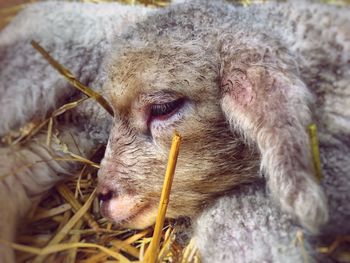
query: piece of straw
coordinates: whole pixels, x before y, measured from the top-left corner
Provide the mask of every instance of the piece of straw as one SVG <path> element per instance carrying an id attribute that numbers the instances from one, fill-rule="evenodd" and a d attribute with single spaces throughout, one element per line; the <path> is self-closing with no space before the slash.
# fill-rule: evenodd
<path id="1" fill-rule="evenodd" d="M 142 238 L 143 238 L 150 233 L 150 229 L 148 229 L 150 228 L 146 229 L 140 232 L 133 235 L 125 240 L 124 241 L 125 243 L 130 244 L 131 244 Z"/>
<path id="2" fill-rule="evenodd" d="M 47 132 L 46 144 L 49 148 L 51 144 L 52 133 L 53 127 L 53 118 L 51 117 L 50 119 L 49 117 Z"/>
<path id="3" fill-rule="evenodd" d="M 169 156 L 165 177 L 158 210 L 155 227 L 152 239 L 150 246 L 147 250 L 145 255 L 144 262 L 149 263 L 155 263 L 157 259 L 157 256 L 159 248 L 159 243 L 161 238 L 161 234 L 164 223 L 166 212 L 168 206 L 170 193 L 174 175 L 176 165 L 178 156 L 181 139 L 180 135 L 175 134 L 173 138 Z"/>
<path id="4" fill-rule="evenodd" d="M 98 102 L 109 114 L 113 116 L 113 110 L 109 104 L 105 99 L 103 96 L 98 93 L 87 87 L 76 78 L 74 76 L 68 69 L 64 67 L 55 60 L 40 44 L 33 40 L 32 39 L 31 43 L 34 48 L 41 53 L 44 58 L 61 74 L 76 88 L 89 97 L 92 98 Z"/>
<path id="5" fill-rule="evenodd" d="M 66 263 L 74 263 L 76 262 L 77 252 L 78 252 L 77 248 L 71 248 L 65 260 Z M 81 235 L 79 234 L 75 234 L 70 237 L 69 243 L 76 243 L 80 241 L 81 237 Z M 81 229 L 83 225 L 83 221 L 81 220 L 80 219 L 76 225 L 76 229 Z"/>
<path id="6" fill-rule="evenodd" d="M 295 244 L 300 246 L 301 252 L 303 257 L 303 261 L 304 263 L 308 263 L 310 262 L 308 253 L 305 247 L 305 240 L 303 232 L 300 230 L 299 229 L 296 233 L 295 242 Z"/>
<path id="7" fill-rule="evenodd" d="M 40 123 L 30 123 L 21 128 L 20 129 L 20 134 L 13 142 L 11 138 L 9 138 L 11 142 L 10 144 L 13 145 L 20 143 L 20 142 L 24 143 L 26 142 L 34 136 L 47 124 L 48 124 L 47 146 L 51 143 L 52 138 L 53 118 L 57 117 L 62 114 L 78 106 L 88 98 L 84 98 L 65 104 L 53 112 L 50 117 L 44 120 Z"/>
<path id="8" fill-rule="evenodd" d="M 162 245 L 162 247 L 158 254 L 158 262 L 163 262 L 164 258 L 171 252 L 171 246 L 175 240 L 175 231 L 170 227 L 169 227 L 166 232 L 164 237 L 164 241 Z"/>
<path id="9" fill-rule="evenodd" d="M 181 263 L 195 262 L 199 262 L 200 260 L 199 261 L 198 251 L 195 245 L 195 241 L 194 238 L 192 238 L 187 246 L 183 251 L 182 260 L 181 258 Z"/>
<path id="10" fill-rule="evenodd" d="M 107 260 L 105 259 L 109 256 L 104 252 L 102 251 L 94 255 L 90 256 L 85 260 L 81 261 L 78 262 L 80 263 L 89 263 L 104 262 Z"/>
<path id="11" fill-rule="evenodd" d="M 96 190 L 97 189 L 95 189 L 90 196 L 86 202 L 74 215 L 69 221 L 53 238 L 48 244 L 48 246 L 57 244 L 61 242 L 66 236 L 69 232 L 83 216 L 87 211 L 90 207 L 95 196 Z M 35 263 L 44 262 L 45 258 L 43 256 L 39 256 L 32 261 Z"/>
<path id="12" fill-rule="evenodd" d="M 60 184 L 55 187 L 60 194 L 72 207 L 74 212 L 77 212 L 83 206 L 78 202 L 80 201 L 76 200 L 74 195 L 70 190 L 65 184 Z M 97 223 L 91 214 L 87 211 L 83 216 L 83 218 L 87 223 L 93 230 L 98 231 L 99 229 L 99 227 Z"/>
<path id="13" fill-rule="evenodd" d="M 96 248 L 104 252 L 108 255 L 124 263 L 130 263 L 130 262 L 127 258 L 120 254 L 112 250 L 97 244 L 89 243 L 81 243 L 83 242 L 72 243 L 60 244 L 50 245 L 42 249 L 19 244 L 11 243 L 4 240 L 0 239 L 0 243 L 10 246 L 16 250 L 34 254 L 41 256 L 44 256 L 50 254 L 55 253 L 74 248 Z"/>
<path id="14" fill-rule="evenodd" d="M 54 208 L 52 208 L 48 210 L 42 210 L 36 213 L 30 220 L 31 221 L 37 221 L 43 219 L 52 217 L 63 213 L 71 209 L 72 208 L 71 205 L 66 203 L 67 204 L 62 204 Z"/>
<path id="15" fill-rule="evenodd" d="M 110 243 L 116 248 L 114 249 L 121 250 L 132 256 L 136 258 L 138 258 L 140 251 L 138 249 L 123 241 L 117 240 L 112 240 Z"/>
<path id="16" fill-rule="evenodd" d="M 314 165 L 315 169 L 315 175 L 316 179 L 320 182 L 322 179 L 322 171 L 320 158 L 319 147 L 317 132 L 317 126 L 314 124 L 310 124 L 308 127 L 310 140 L 311 144 L 313 160 Z"/>
<path id="17" fill-rule="evenodd" d="M 350 235 L 346 235 L 344 236 L 337 236 L 335 240 L 333 242 L 329 247 L 320 247 L 318 248 L 318 252 L 323 254 L 327 254 L 329 255 L 335 252 L 338 247 L 343 243 L 346 242 L 350 243 Z"/>

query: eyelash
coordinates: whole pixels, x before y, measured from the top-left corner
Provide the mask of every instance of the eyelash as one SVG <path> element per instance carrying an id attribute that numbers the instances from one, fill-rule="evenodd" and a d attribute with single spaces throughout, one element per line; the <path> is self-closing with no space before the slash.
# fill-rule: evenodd
<path id="1" fill-rule="evenodd" d="M 184 103 L 184 99 L 180 98 L 182 99 L 175 100 L 167 103 L 159 104 L 155 104 L 151 105 L 150 110 L 150 118 L 153 119 L 166 119 L 168 118 L 180 108 Z"/>

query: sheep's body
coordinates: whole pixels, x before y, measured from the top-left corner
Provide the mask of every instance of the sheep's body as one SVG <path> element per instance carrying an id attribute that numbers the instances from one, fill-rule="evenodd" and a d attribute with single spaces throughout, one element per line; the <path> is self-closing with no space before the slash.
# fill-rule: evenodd
<path id="1" fill-rule="evenodd" d="M 101 64 L 103 55 L 110 47 L 115 35 L 119 35 L 132 22 L 140 19 L 140 13 L 152 12 L 148 9 L 137 9 L 119 5 L 99 5 L 56 3 L 37 4 L 27 9 L 0 33 L 0 101 L 2 116 L 0 127 L 0 136 L 23 125 L 34 118 L 42 120 L 51 110 L 64 103 L 72 96 L 80 97 L 65 81 L 28 43 L 33 39 L 38 41 L 57 59 L 74 73 L 83 82 L 100 91 L 105 77 Z M 350 40 L 342 37 L 350 34 L 348 9 L 342 10 L 335 7 L 324 7 L 311 4 L 306 12 L 304 4 L 299 6 L 287 5 L 273 6 L 267 5 L 240 10 L 242 21 L 251 19 L 273 29 L 274 33 L 301 57 L 297 61 L 301 75 L 318 99 L 315 104 L 315 118 L 320 130 L 320 144 L 325 178 L 323 182 L 330 202 L 330 221 L 324 233 L 335 234 L 350 231 L 348 219 L 350 215 L 350 156 L 350 107 L 350 74 Z M 196 229 L 197 243 L 205 262 L 253 262 L 257 260 L 264 262 L 301 262 L 303 256 L 299 247 L 292 246 L 297 228 L 266 196 L 263 184 L 257 184 L 255 188 L 242 190 L 220 199 L 200 216 Z M 59 180 L 55 173 L 69 173 L 73 165 L 54 162 L 40 164 L 20 172 L 13 170 L 21 163 L 28 163 L 41 159 L 49 159 L 52 154 L 61 154 L 58 146 L 54 144 L 55 153 L 45 146 L 45 136 L 39 135 L 37 141 L 21 149 L 0 148 L 0 175 L 13 171 L 17 176 L 8 176 L 0 182 L 1 211 L 9 211 L 0 215 L 0 237 L 13 241 L 16 219 L 28 211 L 30 201 Z M 76 124 L 59 123 L 67 132 L 77 134 L 87 155 L 99 144 L 107 141 L 112 118 L 93 102 L 86 102 L 75 111 Z M 13 262 L 13 253 L 0 245 L 0 262 Z M 332 38 L 338 29 L 344 35 L 338 34 L 336 44 Z M 315 37 L 323 28 L 327 29 L 320 39 Z M 68 145 L 73 146 L 67 138 Z"/>

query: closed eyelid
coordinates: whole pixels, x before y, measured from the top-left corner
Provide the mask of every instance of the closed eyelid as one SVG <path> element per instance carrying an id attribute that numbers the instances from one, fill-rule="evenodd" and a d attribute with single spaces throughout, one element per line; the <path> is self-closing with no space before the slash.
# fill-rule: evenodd
<path id="1" fill-rule="evenodd" d="M 140 94 L 139 98 L 138 99 L 138 103 L 142 105 L 159 104 L 167 103 L 178 99 L 184 97 L 183 95 L 176 93 L 172 91 L 160 91 L 158 92 L 157 92 L 149 94 Z"/>

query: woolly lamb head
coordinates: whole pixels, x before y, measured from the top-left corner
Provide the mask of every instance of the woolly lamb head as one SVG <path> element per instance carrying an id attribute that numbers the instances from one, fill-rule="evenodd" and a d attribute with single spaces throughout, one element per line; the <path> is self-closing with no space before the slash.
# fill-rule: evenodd
<path id="1" fill-rule="evenodd" d="M 105 88 L 108 92 L 115 115 L 114 124 L 100 172 L 98 189 L 101 201 L 101 211 L 107 218 L 130 227 L 144 227 L 154 222 L 172 135 L 177 131 L 183 138 L 168 211 L 168 217 L 194 216 L 213 198 L 231 190 L 239 184 L 250 182 L 257 178 L 260 170 L 268 179 L 268 183 L 272 196 L 279 201 L 283 209 L 295 215 L 303 225 L 314 231 L 327 220 L 327 209 L 323 193 L 313 176 L 313 170 L 306 127 L 311 121 L 309 106 L 311 96 L 299 76 L 293 55 L 278 38 L 263 31 L 257 31 L 252 27 L 242 31 L 234 10 L 228 10 L 222 5 L 194 6 L 190 4 L 172 8 L 154 14 L 116 41 L 115 50 L 106 60 L 107 77 Z M 231 23 L 224 23 L 223 17 L 231 17 Z"/>

